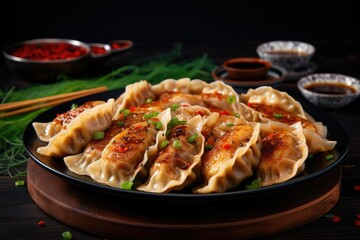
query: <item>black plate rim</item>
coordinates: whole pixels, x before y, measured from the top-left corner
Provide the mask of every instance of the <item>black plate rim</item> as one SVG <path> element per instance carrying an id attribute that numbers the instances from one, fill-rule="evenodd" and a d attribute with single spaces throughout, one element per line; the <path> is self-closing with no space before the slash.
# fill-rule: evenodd
<path id="1" fill-rule="evenodd" d="M 253 196 L 259 194 L 259 195 L 283 189 L 317 177 L 338 165 L 346 156 L 349 146 L 349 139 L 347 134 L 343 127 L 326 112 L 311 105 L 303 101 L 299 100 L 305 111 L 315 118 L 317 121 L 321 121 L 331 130 L 327 132 L 332 134 L 330 139 L 338 141 L 335 147 L 339 152 L 339 158 L 334 161 L 329 165 L 318 171 L 309 175 L 300 176 L 279 184 L 254 189 L 228 192 L 222 193 L 196 194 L 188 193 L 157 193 L 145 192 L 134 190 L 125 190 L 101 184 L 94 181 L 89 181 L 85 180 L 79 175 L 75 177 L 60 171 L 46 164 L 36 156 L 35 150 L 31 148 L 32 140 L 37 138 L 36 134 L 31 123 L 45 120 L 50 121 L 49 116 L 53 116 L 52 112 L 56 113 L 61 112 L 65 109 L 69 109 L 72 103 L 81 103 L 92 100 L 115 98 L 124 92 L 124 88 L 120 90 L 113 90 L 79 98 L 53 107 L 34 118 L 27 126 L 23 135 L 23 144 L 27 153 L 28 153 L 33 161 L 50 172 L 73 183 L 89 189 L 119 195 L 126 197 L 156 200 L 194 201 L 206 201 L 230 199 Z"/>

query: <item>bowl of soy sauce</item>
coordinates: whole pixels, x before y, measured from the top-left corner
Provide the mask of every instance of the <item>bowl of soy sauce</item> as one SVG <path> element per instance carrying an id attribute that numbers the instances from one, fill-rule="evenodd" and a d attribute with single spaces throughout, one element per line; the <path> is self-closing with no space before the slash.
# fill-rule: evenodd
<path id="1" fill-rule="evenodd" d="M 348 76 L 340 74 L 332 73 L 319 73 L 306 76 L 302 78 L 298 81 L 297 86 L 302 95 L 311 103 L 323 108 L 340 108 L 345 106 L 357 99 L 360 94 L 360 83 L 358 79 Z"/>

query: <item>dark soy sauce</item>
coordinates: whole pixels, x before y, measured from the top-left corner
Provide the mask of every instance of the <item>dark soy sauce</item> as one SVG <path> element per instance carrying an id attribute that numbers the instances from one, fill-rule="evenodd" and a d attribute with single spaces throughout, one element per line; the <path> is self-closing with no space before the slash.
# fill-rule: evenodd
<path id="1" fill-rule="evenodd" d="M 323 94 L 328 94 L 343 95 L 354 94 L 356 93 L 356 89 L 348 85 L 341 83 L 335 83 L 337 82 L 332 83 L 328 83 L 316 82 L 317 83 L 312 83 L 305 86 L 303 87 L 306 89 L 312 92 Z"/>

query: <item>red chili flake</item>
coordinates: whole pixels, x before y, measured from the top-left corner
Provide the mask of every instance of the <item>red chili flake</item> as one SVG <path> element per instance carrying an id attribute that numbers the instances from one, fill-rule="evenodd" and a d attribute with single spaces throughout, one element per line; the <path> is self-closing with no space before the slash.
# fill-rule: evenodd
<path id="1" fill-rule="evenodd" d="M 251 108 L 252 107 L 253 107 L 252 103 L 249 103 L 248 101 L 247 106 Z"/>
<path id="2" fill-rule="evenodd" d="M 355 187 L 354 185 L 354 188 L 356 191 L 360 191 L 360 185 L 356 185 Z"/>
<path id="3" fill-rule="evenodd" d="M 332 219 L 333 222 L 336 223 L 340 222 L 341 219 L 340 218 L 338 215 L 334 215 Z"/>
<path id="4" fill-rule="evenodd" d="M 225 148 L 226 150 L 231 148 L 233 146 L 229 143 L 225 143 L 223 146 L 224 150 Z"/>
<path id="5" fill-rule="evenodd" d="M 132 106 L 129 108 L 130 112 L 132 112 L 136 111 L 136 106 Z"/>
<path id="6" fill-rule="evenodd" d="M 39 226 L 44 226 L 45 225 L 45 221 L 44 220 L 40 220 L 38 223 Z"/>
<path id="7" fill-rule="evenodd" d="M 181 103 L 180 106 L 183 107 L 188 107 L 191 106 L 187 103 Z"/>
<path id="8" fill-rule="evenodd" d="M 204 116 L 204 112 L 201 110 L 197 110 L 196 113 L 196 115 Z"/>
<path id="9" fill-rule="evenodd" d="M 144 126 L 139 125 L 136 126 L 132 129 L 137 130 L 144 128 L 142 127 Z"/>
<path id="10" fill-rule="evenodd" d="M 354 222 L 354 223 L 356 226 L 360 226 L 360 219 L 356 219 Z"/>
<path id="11" fill-rule="evenodd" d="M 221 112 L 220 110 L 220 115 L 230 115 L 226 110 L 222 110 Z"/>
<path id="12" fill-rule="evenodd" d="M 117 145 L 116 150 L 119 151 L 121 153 L 123 153 L 127 151 L 128 149 L 128 147 L 124 146 L 126 147 L 118 146 Z"/>

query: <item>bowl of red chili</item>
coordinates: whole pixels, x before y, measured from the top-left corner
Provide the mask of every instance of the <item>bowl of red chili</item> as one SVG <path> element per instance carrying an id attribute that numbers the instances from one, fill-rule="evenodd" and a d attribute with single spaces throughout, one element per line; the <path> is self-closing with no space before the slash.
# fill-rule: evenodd
<path id="1" fill-rule="evenodd" d="M 115 40 L 107 44 L 97 43 L 92 43 L 88 44 L 77 40 L 56 38 L 41 38 L 17 42 L 6 47 L 3 51 L 5 62 L 18 80 L 30 82 L 48 83 L 56 81 L 62 76 L 78 77 L 85 73 L 89 63 L 98 63 L 107 59 L 110 55 L 130 49 L 133 45 L 133 42 L 129 40 Z"/>

